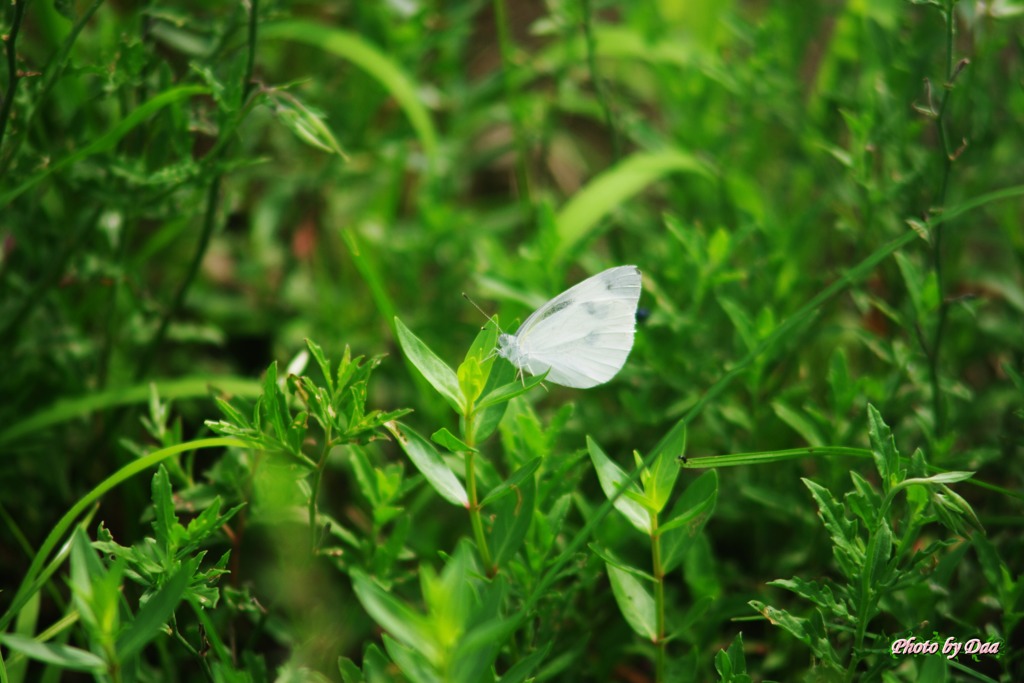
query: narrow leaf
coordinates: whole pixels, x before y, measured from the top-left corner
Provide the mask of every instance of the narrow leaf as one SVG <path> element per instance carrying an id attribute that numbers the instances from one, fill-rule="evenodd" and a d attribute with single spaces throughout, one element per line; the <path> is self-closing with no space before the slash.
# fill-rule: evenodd
<path id="1" fill-rule="evenodd" d="M 393 96 L 415 130 L 428 157 L 432 159 L 437 149 L 437 135 L 431 116 L 421 100 L 415 83 L 405 71 L 383 51 L 357 34 L 310 21 L 294 20 L 260 25 L 260 39 L 286 39 L 308 44 L 350 61 L 371 75 Z"/>
<path id="2" fill-rule="evenodd" d="M 23 654 L 32 659 L 58 666 L 65 669 L 98 673 L 105 668 L 104 660 L 91 652 L 61 644 L 41 643 L 31 638 L 15 634 L 0 634 L 0 642 L 12 650 Z"/>
<path id="3" fill-rule="evenodd" d="M 117 642 L 118 657 L 121 662 L 132 657 L 157 635 L 181 601 L 202 558 L 197 557 L 182 566 L 146 603 L 139 611 L 135 618 L 128 624 Z"/>
<path id="4" fill-rule="evenodd" d="M 899 456 L 891 430 L 885 423 L 880 414 L 874 406 L 868 405 L 869 423 L 869 433 L 872 449 L 872 453 L 875 463 L 883 484 L 883 491 L 887 493 L 892 486 L 896 484 L 899 478 Z"/>
<path id="5" fill-rule="evenodd" d="M 623 616 L 632 629 L 639 635 L 653 642 L 657 641 L 656 617 L 655 602 L 653 597 L 642 583 L 630 574 L 612 565 L 607 565 L 608 575 L 615 599 Z"/>
<path id="6" fill-rule="evenodd" d="M 533 473 L 539 468 L 543 460 L 540 456 L 528 461 L 528 462 L 517 470 L 513 475 L 490 491 L 485 498 L 481 501 L 480 506 L 484 507 L 499 500 L 504 497 L 511 494 L 515 488 L 522 486 L 527 479 L 532 478 Z"/>
<path id="7" fill-rule="evenodd" d="M 401 643 L 422 653 L 431 661 L 438 661 L 440 653 L 423 616 L 415 612 L 392 596 L 361 571 L 353 570 L 351 574 L 355 593 L 360 603 L 375 622 Z"/>
<path id="8" fill-rule="evenodd" d="M 556 262 L 562 262 L 583 241 L 599 231 L 600 220 L 611 211 L 654 182 L 669 174 L 682 172 L 694 174 L 709 179 L 714 175 L 706 164 L 688 153 L 675 149 L 650 153 L 644 152 L 638 153 L 622 161 L 593 179 L 564 205 L 556 218 L 557 244 L 553 257 Z"/>
<path id="9" fill-rule="evenodd" d="M 444 397 L 456 412 L 462 415 L 467 411 L 456 373 L 443 361 L 423 342 L 404 325 L 396 315 L 394 320 L 399 343 L 407 357 L 415 366 L 436 391 Z"/>
<path id="10" fill-rule="evenodd" d="M 384 425 L 395 438 L 417 468 L 441 496 L 453 504 L 468 508 L 468 495 L 463 485 L 449 468 L 433 445 L 409 427 L 391 421 Z"/>
<path id="11" fill-rule="evenodd" d="M 651 466 L 651 476 L 645 484 L 645 492 L 653 504 L 655 511 L 659 512 L 664 509 L 671 495 L 680 470 L 677 457 L 685 453 L 687 434 L 687 427 L 685 422 L 679 421 L 673 427 L 659 442 L 655 447 L 656 458 Z"/>
<path id="12" fill-rule="evenodd" d="M 602 488 L 607 498 L 614 501 L 615 508 L 636 528 L 644 534 L 651 535 L 651 519 L 650 514 L 644 506 L 627 496 L 619 493 L 631 492 L 637 495 L 642 495 L 635 485 L 628 482 L 628 475 L 606 456 L 598 444 L 588 436 L 587 441 L 587 446 Z"/>

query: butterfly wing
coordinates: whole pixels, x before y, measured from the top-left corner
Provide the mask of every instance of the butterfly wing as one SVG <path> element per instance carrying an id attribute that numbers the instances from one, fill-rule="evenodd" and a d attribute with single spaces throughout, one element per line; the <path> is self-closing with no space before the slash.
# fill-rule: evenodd
<path id="1" fill-rule="evenodd" d="M 636 310 L 641 288 L 640 270 L 635 266 L 621 266 L 606 270 L 572 287 L 545 304 L 527 318 L 514 335 L 518 346 L 520 366 L 535 375 L 550 371 L 546 378 L 554 383 L 576 388 L 589 388 L 609 381 L 624 365 L 633 344 Z"/>

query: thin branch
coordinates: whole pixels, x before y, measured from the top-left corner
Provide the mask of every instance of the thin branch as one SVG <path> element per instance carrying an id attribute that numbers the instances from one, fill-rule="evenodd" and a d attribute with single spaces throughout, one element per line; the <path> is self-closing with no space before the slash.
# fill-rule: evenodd
<path id="1" fill-rule="evenodd" d="M 0 143 L 1 148 L 15 97 L 17 86 L 21 78 L 17 66 L 16 43 L 17 39 L 28 0 L 15 1 L 13 9 L 14 14 L 10 31 L 4 39 L 6 50 L 8 73 L 8 82 L 6 92 L 0 93 Z"/>

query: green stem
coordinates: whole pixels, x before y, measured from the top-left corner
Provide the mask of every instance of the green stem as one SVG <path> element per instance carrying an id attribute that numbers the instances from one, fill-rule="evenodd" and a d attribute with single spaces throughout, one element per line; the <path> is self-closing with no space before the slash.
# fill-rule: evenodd
<path id="1" fill-rule="evenodd" d="M 481 560 L 489 576 L 496 572 L 490 552 L 483 526 L 481 509 L 478 503 L 477 488 L 475 478 L 475 451 L 469 451 L 466 455 L 466 473 L 467 491 L 469 498 L 469 511 L 475 539 L 480 553 Z"/>
<path id="2" fill-rule="evenodd" d="M 513 86 L 512 71 L 514 67 L 514 48 L 508 27 L 508 19 L 505 0 L 494 0 L 495 19 L 502 65 L 502 79 L 506 97 L 510 112 L 517 152 L 516 172 L 520 195 L 525 207 L 530 207 L 531 192 L 527 162 L 528 151 L 521 118 L 518 112 L 517 99 Z"/>
<path id="3" fill-rule="evenodd" d="M 656 683 L 664 683 L 665 679 L 666 655 L 667 644 L 666 635 L 666 617 L 664 569 L 662 564 L 660 535 L 657 513 L 651 513 L 652 568 L 655 581 L 656 639 L 655 644 L 656 648 L 655 677 Z"/>
<path id="4" fill-rule="evenodd" d="M 317 521 L 318 513 L 317 506 L 318 496 L 323 474 L 332 442 L 332 434 L 330 428 L 326 428 L 324 438 L 324 443 L 320 457 L 314 470 L 308 508 L 310 535 L 310 547 L 311 555 L 316 555 L 319 547 L 320 537 L 320 531 Z"/>
<path id="5" fill-rule="evenodd" d="M 254 71 L 257 37 L 259 5 L 259 0 L 250 0 L 250 12 L 248 28 L 248 43 L 247 60 L 242 91 L 239 104 L 244 104 L 252 90 L 253 86 L 252 78 Z"/>
<path id="6" fill-rule="evenodd" d="M 35 115 L 64 71 L 72 48 L 80 33 L 104 0 L 95 0 L 78 19 L 66 37 L 60 48 L 46 66 L 41 87 L 37 90 L 35 99 L 25 114 L 22 125 L 16 129 L 10 146 L 6 154 L 0 154 L 0 177 L 5 176 L 19 149 L 35 119 Z M 28 0 L 14 3 L 16 11 L 19 6 L 28 5 Z M 9 41 L 9 46 L 13 45 L 13 41 Z M 0 142 L 4 136 L 0 134 Z"/>
<path id="7" fill-rule="evenodd" d="M 857 613 L 857 624 L 854 641 L 846 676 L 847 683 L 851 683 L 856 679 L 857 667 L 862 658 L 863 646 L 868 624 L 879 598 L 879 593 L 874 587 L 870 573 L 870 568 L 875 566 L 875 552 L 876 548 L 875 537 L 880 531 L 876 527 L 868 537 L 863 568 L 864 573 L 860 578 L 860 589 L 856 607 Z M 884 512 L 880 511 L 878 519 L 881 520 Z"/>
<path id="8" fill-rule="evenodd" d="M 945 431 L 945 406 L 941 392 L 939 375 L 940 351 L 948 316 L 949 305 L 944 296 L 943 242 L 944 226 L 940 224 L 934 227 L 932 234 L 933 238 L 932 261 L 939 297 L 938 318 L 930 348 L 926 348 L 929 364 L 929 377 L 931 385 L 936 436 L 941 437 Z M 949 142 L 945 115 L 950 94 L 953 88 L 954 70 L 953 58 L 955 21 L 953 12 L 957 0 L 947 0 L 945 9 L 946 31 L 946 73 L 942 97 L 936 119 L 943 161 L 942 174 L 936 205 L 942 208 L 945 204 L 953 160 Z"/>
<path id="9" fill-rule="evenodd" d="M 6 46 L 8 74 L 8 86 L 5 92 L 0 93 L 0 131 L 0 148 L 3 140 L 15 97 L 17 86 L 21 78 L 17 66 L 16 42 L 28 0 L 22 0 L 13 3 L 13 17 L 11 27 L 5 40 Z"/>
<path id="10" fill-rule="evenodd" d="M 470 518 L 476 542 L 485 571 L 490 575 L 496 573 L 484 529 L 481 511 L 478 500 L 477 486 L 475 478 L 475 462 L 476 452 L 471 450 L 466 453 L 465 472 Z M 464 425 L 463 436 L 468 446 L 475 447 L 474 425 L 475 419 L 475 407 L 471 404 L 464 418 Z"/>
<path id="11" fill-rule="evenodd" d="M 150 365 L 165 337 L 171 321 L 181 309 L 187 294 L 198 273 L 215 229 L 217 212 L 222 177 L 218 174 L 213 178 L 207 193 L 207 204 L 201 234 L 187 272 L 177 290 L 171 303 L 166 310 L 156 333 L 136 364 L 134 379 L 139 380 L 147 374 Z"/>
<path id="12" fill-rule="evenodd" d="M 596 41 L 594 37 L 592 25 L 590 0 L 582 0 L 583 28 L 587 51 L 588 67 L 598 103 L 601 108 L 605 120 L 605 124 L 609 131 L 611 138 L 613 162 L 618 162 L 621 158 L 621 144 L 618 132 L 614 122 L 612 110 L 607 97 L 607 92 L 602 81 L 599 76 L 596 60 Z"/>

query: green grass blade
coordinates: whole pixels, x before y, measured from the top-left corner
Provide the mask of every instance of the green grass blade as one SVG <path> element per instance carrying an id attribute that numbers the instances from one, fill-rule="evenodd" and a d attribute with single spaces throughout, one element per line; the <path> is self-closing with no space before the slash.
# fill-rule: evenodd
<path id="1" fill-rule="evenodd" d="M 143 384 L 117 388 L 80 397 L 61 399 L 49 406 L 0 432 L 0 445 L 19 437 L 99 411 L 118 406 L 143 403 L 150 399 L 150 385 L 155 384 L 159 396 L 164 399 L 194 398 L 208 396 L 212 387 L 231 394 L 255 399 L 260 395 L 261 387 L 258 381 L 238 377 L 222 376 L 212 379 L 208 376 L 196 376 L 170 380 L 157 380 Z"/>
<path id="2" fill-rule="evenodd" d="M 96 655 L 88 651 L 64 645 L 40 643 L 34 639 L 12 634 L 0 634 L 0 642 L 12 650 L 22 653 L 30 658 L 70 670 L 79 671 L 100 672 L 106 668 L 104 661 Z"/>
<path id="3" fill-rule="evenodd" d="M 354 33 L 306 21 L 297 20 L 268 24 L 260 27 L 260 39 L 290 40 L 307 44 L 348 60 L 374 77 L 395 99 L 405 113 L 418 137 L 428 158 L 433 158 L 437 150 L 437 133 L 430 114 L 419 98 L 414 81 L 392 60 L 378 48 Z"/>
<path id="4" fill-rule="evenodd" d="M 683 172 L 690 173 L 710 179 L 714 177 L 713 171 L 703 162 L 691 154 L 678 150 L 670 150 L 654 153 L 638 153 L 600 174 L 568 201 L 562 208 L 556 218 L 557 244 L 554 253 L 554 261 L 561 262 L 583 241 L 599 232 L 601 219 L 619 205 L 652 183 L 669 174 Z"/>
<path id="5" fill-rule="evenodd" d="M 162 92 L 136 108 L 105 133 L 86 146 L 48 166 L 30 177 L 19 186 L 0 195 L 0 207 L 5 207 L 16 198 L 36 185 L 50 175 L 63 169 L 89 156 L 109 150 L 129 132 L 144 122 L 153 114 L 161 109 L 177 102 L 198 95 L 210 93 L 207 87 L 191 85 L 178 87 Z"/>
<path id="6" fill-rule="evenodd" d="M 66 535 L 81 513 L 107 492 L 135 475 L 152 467 L 175 454 L 201 449 L 231 447 L 244 448 L 248 445 L 236 439 L 228 438 L 212 438 L 188 442 L 155 451 L 124 466 L 99 484 L 72 506 L 58 522 L 38 550 L 16 593 L 12 602 L 0 620 L 0 630 L 4 630 L 28 599 L 39 588 L 36 578 L 50 553 Z"/>

